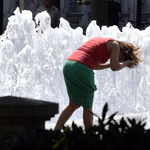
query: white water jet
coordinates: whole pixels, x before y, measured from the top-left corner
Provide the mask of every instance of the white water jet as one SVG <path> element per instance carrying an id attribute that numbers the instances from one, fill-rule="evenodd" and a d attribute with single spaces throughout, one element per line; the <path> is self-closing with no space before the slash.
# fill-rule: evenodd
<path id="1" fill-rule="evenodd" d="M 111 69 L 108 69 L 100 71 L 95 71 L 95 81 L 98 89 L 95 93 L 93 108 L 93 112 L 101 117 L 101 112 L 104 105 L 107 102 L 109 106 L 109 115 L 117 111 L 119 115 L 136 114 L 146 114 L 148 126 L 150 126 L 150 121 L 149 117 L 150 113 L 150 91 L 149 93 L 150 85 L 150 31 L 150 26 L 145 29 L 146 30 L 141 31 L 135 28 L 129 23 L 120 31 L 117 26 L 105 27 L 104 25 L 101 29 L 97 26 L 96 21 L 92 21 L 87 28 L 86 35 L 83 35 L 83 29 L 79 27 L 73 30 L 65 19 L 61 18 L 59 28 L 52 29 L 49 24 L 51 19 L 44 11 L 35 17 L 36 23 L 41 22 L 39 26 L 35 28 L 35 23 L 33 20 L 31 11 L 24 10 L 21 14 L 18 8 L 17 8 L 14 13 L 9 19 L 7 27 L 3 35 L 0 36 L 0 96 L 4 96 L 8 95 L 31 98 L 55 102 L 59 103 L 59 113 L 68 103 L 68 98 L 62 72 L 63 64 L 68 56 L 85 42 L 89 39 L 96 36 L 111 37 L 117 40 L 125 41 L 141 47 L 143 62 L 137 67 L 133 69 L 124 68 L 123 70 L 116 72 L 111 71 Z M 82 107 L 76 112 L 74 113 L 70 120 L 78 120 L 82 118 Z M 51 120 L 52 124 L 56 122 L 58 115 L 57 115 Z"/>

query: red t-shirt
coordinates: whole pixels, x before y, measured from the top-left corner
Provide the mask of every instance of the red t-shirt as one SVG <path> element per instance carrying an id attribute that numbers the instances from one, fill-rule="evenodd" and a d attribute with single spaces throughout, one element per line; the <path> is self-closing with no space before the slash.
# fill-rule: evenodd
<path id="1" fill-rule="evenodd" d="M 107 42 L 111 40 L 115 40 L 111 38 L 101 37 L 96 37 L 91 39 L 90 39 L 68 57 L 67 60 L 75 61 L 83 64 L 92 69 L 94 69 L 94 67 L 98 64 L 102 63 L 106 63 L 110 57 L 110 56 L 107 50 Z"/>

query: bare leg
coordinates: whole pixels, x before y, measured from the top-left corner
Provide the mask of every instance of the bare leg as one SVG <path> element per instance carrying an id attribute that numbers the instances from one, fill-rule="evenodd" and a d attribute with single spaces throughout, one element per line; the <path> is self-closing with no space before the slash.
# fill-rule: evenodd
<path id="1" fill-rule="evenodd" d="M 83 108 L 83 120 L 85 128 L 86 129 L 90 128 L 93 124 L 93 116 L 92 112 L 91 114 L 92 110 L 91 108 Z"/>
<path id="2" fill-rule="evenodd" d="M 68 104 L 66 107 L 67 108 L 64 108 L 59 117 L 54 130 L 61 130 L 63 126 L 73 113 L 74 111 L 80 107 L 80 106 L 76 104 L 72 101 L 70 100 L 69 106 Z"/>

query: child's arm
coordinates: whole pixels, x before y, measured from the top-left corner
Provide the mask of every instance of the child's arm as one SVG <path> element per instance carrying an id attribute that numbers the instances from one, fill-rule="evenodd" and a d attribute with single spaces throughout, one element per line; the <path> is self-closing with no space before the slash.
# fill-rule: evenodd
<path id="1" fill-rule="evenodd" d="M 104 64 L 97 64 L 94 69 L 95 70 L 100 70 L 110 68 L 110 63 L 106 63 Z"/>

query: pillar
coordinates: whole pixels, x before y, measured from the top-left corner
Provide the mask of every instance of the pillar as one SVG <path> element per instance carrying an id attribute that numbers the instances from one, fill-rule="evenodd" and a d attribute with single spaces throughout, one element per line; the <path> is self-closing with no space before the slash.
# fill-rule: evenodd
<path id="1" fill-rule="evenodd" d="M 25 0 L 20 0 L 20 10 L 24 10 L 25 8 Z"/>

